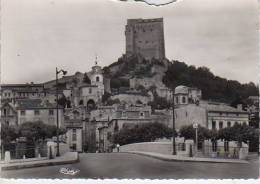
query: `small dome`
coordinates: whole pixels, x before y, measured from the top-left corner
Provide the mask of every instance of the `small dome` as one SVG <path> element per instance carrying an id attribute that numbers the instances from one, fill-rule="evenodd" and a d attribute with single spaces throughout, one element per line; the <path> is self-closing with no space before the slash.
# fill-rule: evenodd
<path id="1" fill-rule="evenodd" d="M 175 89 L 175 94 L 188 94 L 188 87 L 186 86 L 180 85 L 181 86 L 177 86 Z"/>

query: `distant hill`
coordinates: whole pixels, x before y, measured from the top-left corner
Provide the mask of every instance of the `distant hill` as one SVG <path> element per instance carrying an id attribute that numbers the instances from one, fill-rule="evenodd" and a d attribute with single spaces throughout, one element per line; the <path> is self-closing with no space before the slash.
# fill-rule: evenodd
<path id="1" fill-rule="evenodd" d="M 209 69 L 205 67 L 201 67 L 189 66 L 183 62 L 175 61 L 171 62 L 167 60 L 163 62 L 156 60 L 149 62 L 139 56 L 133 56 L 129 58 L 124 57 L 119 58 L 118 61 L 104 68 L 104 72 L 105 76 L 111 78 L 111 88 L 129 87 L 129 79 L 134 77 L 138 78 L 147 77 L 152 77 L 151 67 L 154 65 L 161 65 L 167 68 L 165 73 L 162 73 L 163 77 L 162 81 L 167 87 L 171 88 L 175 86 L 181 85 L 185 85 L 191 87 L 196 87 L 202 90 L 202 95 L 203 99 L 207 100 L 211 99 L 212 100 L 225 102 L 230 103 L 238 99 L 244 99 L 250 96 L 259 96 L 258 86 L 251 82 L 250 83 L 242 84 L 237 81 L 233 80 L 228 80 L 224 78 L 214 75 Z"/>

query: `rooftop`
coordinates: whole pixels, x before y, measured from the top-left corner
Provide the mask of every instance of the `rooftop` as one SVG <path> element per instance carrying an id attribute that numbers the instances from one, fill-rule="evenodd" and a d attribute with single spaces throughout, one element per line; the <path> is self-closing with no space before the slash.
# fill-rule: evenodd
<path id="1" fill-rule="evenodd" d="M 163 18 L 158 18 L 148 19 L 144 19 L 141 18 L 137 19 L 127 19 L 127 25 L 131 25 L 137 23 L 144 23 L 159 22 L 163 22 Z"/>
<path id="2" fill-rule="evenodd" d="M 188 94 L 188 89 L 190 89 L 186 86 L 180 85 L 181 86 L 177 86 L 175 89 L 175 94 Z"/>
<path id="3" fill-rule="evenodd" d="M 79 86 L 79 88 L 90 87 L 99 87 L 96 85 L 86 84 L 82 84 L 84 85 Z"/>
<path id="4" fill-rule="evenodd" d="M 202 101 L 199 106 L 203 107 L 204 108 L 209 111 L 220 112 L 233 112 L 246 113 L 248 112 L 232 107 L 227 104 L 221 103 L 216 103 L 212 102 Z"/>
<path id="5" fill-rule="evenodd" d="M 43 87 L 43 84 L 37 84 L 31 83 L 28 83 L 24 84 L 1 84 L 0 86 L 3 87 Z"/>
<path id="6" fill-rule="evenodd" d="M 17 100 L 17 109 L 52 109 L 56 108 L 56 104 L 50 103 L 46 101 L 44 102 L 40 99 L 21 99 Z M 60 108 L 64 108 L 61 106 L 57 107 Z"/>

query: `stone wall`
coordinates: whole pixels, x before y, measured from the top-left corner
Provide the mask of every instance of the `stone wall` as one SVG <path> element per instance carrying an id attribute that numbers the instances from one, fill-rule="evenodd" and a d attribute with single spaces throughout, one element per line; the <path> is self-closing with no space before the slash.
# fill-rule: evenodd
<path id="1" fill-rule="evenodd" d="M 147 104 L 150 100 L 151 101 L 150 97 L 142 95 L 132 94 L 119 94 L 111 96 L 111 99 L 116 100 L 114 99 L 119 99 L 122 103 L 123 101 L 129 104 L 136 104 L 137 101 L 141 101 L 143 104 Z"/>
<path id="2" fill-rule="evenodd" d="M 126 43 L 126 54 L 140 54 L 146 58 L 146 59 L 150 59 L 154 58 L 159 59 L 163 59 L 165 56 L 164 39 L 163 20 L 164 19 L 161 18 L 157 19 L 129 19 L 127 20 L 127 24 L 125 29 Z"/>
<path id="3" fill-rule="evenodd" d="M 205 109 L 194 104 L 189 104 L 175 109 L 175 126 L 178 131 L 182 126 L 187 125 L 193 125 L 191 124 L 197 123 L 204 127 L 207 127 L 207 118 L 206 111 Z"/>
<path id="4" fill-rule="evenodd" d="M 41 121 L 46 124 L 51 125 L 56 125 L 57 118 L 56 114 L 57 112 L 55 108 L 49 108 L 51 109 L 45 108 L 47 109 L 42 108 L 44 109 L 25 109 L 25 115 L 21 115 L 21 111 L 20 108 L 17 112 L 18 120 L 18 125 L 22 124 L 26 122 L 30 122 Z M 58 112 L 59 118 L 59 124 L 62 128 L 64 125 L 64 120 L 63 109 L 59 108 Z M 35 115 L 35 110 L 39 110 L 40 115 Z M 50 114 L 50 109 L 53 113 L 54 114 Z"/>
<path id="5" fill-rule="evenodd" d="M 205 156 L 214 157 L 232 158 L 235 159 L 246 159 L 248 155 L 248 145 L 244 143 L 243 142 L 240 148 L 238 144 L 238 143 L 234 141 L 230 141 L 226 142 L 221 140 L 217 140 L 216 144 L 216 148 L 217 149 L 213 150 L 213 146 L 212 141 L 208 140 L 205 140 L 203 144 L 203 153 Z M 227 145 L 228 142 L 228 147 Z"/>

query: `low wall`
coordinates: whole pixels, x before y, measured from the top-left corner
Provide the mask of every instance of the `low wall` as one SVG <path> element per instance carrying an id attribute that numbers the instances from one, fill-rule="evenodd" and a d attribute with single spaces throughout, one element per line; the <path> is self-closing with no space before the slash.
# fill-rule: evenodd
<path id="1" fill-rule="evenodd" d="M 48 159 L 50 156 L 50 152 L 51 154 L 55 159 L 56 155 L 57 147 L 57 143 L 55 142 L 50 141 L 48 142 L 47 143 L 47 149 L 48 147 L 47 155 Z M 60 143 L 59 146 L 60 155 L 63 155 L 71 151 L 70 150 L 70 149 L 68 144 L 64 143 Z M 51 148 L 51 152 L 50 150 Z"/>
<path id="2" fill-rule="evenodd" d="M 168 155 L 172 155 L 173 150 L 172 141 L 173 140 L 165 139 L 160 139 L 155 142 L 145 142 L 129 144 L 121 146 L 120 145 L 119 151 L 122 152 L 136 151 L 137 152 L 148 152 L 164 154 Z M 185 140 L 185 142 L 183 138 L 176 138 L 175 141 L 175 146 L 176 154 L 180 156 L 189 157 L 191 157 L 194 153 L 194 145 L 193 140 Z M 117 152 L 117 149 L 114 149 L 113 152 Z"/>
<path id="3" fill-rule="evenodd" d="M 145 152 L 149 152 L 165 154 L 172 154 L 172 143 L 170 142 L 143 142 L 141 143 L 136 143 L 120 146 L 120 152 L 136 151 Z M 118 150 L 114 149 L 114 153 L 115 152 Z"/>

